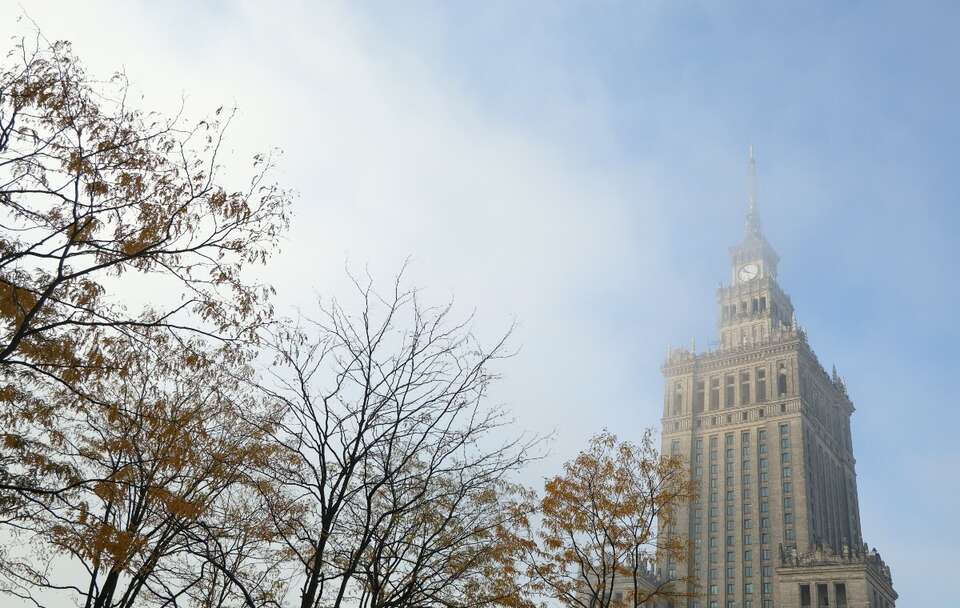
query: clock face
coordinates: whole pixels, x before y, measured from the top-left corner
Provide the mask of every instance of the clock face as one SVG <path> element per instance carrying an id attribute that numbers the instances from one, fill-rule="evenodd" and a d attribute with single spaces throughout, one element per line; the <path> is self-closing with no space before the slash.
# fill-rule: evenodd
<path id="1" fill-rule="evenodd" d="M 746 282 L 754 279 L 758 277 L 760 272 L 759 266 L 754 263 L 750 263 L 741 267 L 738 272 L 738 279 L 742 282 Z"/>

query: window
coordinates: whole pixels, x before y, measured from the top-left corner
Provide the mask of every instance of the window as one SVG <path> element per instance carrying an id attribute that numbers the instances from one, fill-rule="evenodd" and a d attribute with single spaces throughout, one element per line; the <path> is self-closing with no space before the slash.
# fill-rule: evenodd
<path id="1" fill-rule="evenodd" d="M 800 608 L 811 608 L 811 601 L 810 586 L 807 584 L 799 584 L 800 598 Z"/>
<path id="2" fill-rule="evenodd" d="M 752 519 L 744 519 L 743 522 L 743 528 L 746 529 L 752 529 Z"/>
<path id="3" fill-rule="evenodd" d="M 747 405 L 750 401 L 750 373 L 747 371 L 740 371 L 740 401 L 741 405 Z"/>
<path id="4" fill-rule="evenodd" d="M 837 608 L 847 608 L 847 596 L 846 592 L 845 583 L 834 583 L 834 598 L 835 604 Z"/>
<path id="5" fill-rule="evenodd" d="M 769 561 L 771 553 L 770 549 L 765 548 L 761 550 L 761 560 L 765 561 Z"/>
<path id="6" fill-rule="evenodd" d="M 720 381 L 719 377 L 714 377 L 710 379 L 710 387 L 709 406 L 711 410 L 715 410 L 719 409 L 720 397 Z"/>
<path id="7" fill-rule="evenodd" d="M 789 425 L 787 424 L 781 424 L 779 428 L 781 437 L 790 435 L 789 434 Z"/>
<path id="8" fill-rule="evenodd" d="M 777 384 L 778 396 L 785 396 L 787 393 L 787 378 L 786 367 L 784 362 L 780 362 L 778 365 L 778 373 Z"/>
<path id="9" fill-rule="evenodd" d="M 792 475 L 792 468 L 790 467 L 784 467 L 783 470 L 783 477 L 786 478 L 790 478 Z"/>
<path id="10" fill-rule="evenodd" d="M 743 553 L 743 561 L 747 562 L 752 561 L 752 550 L 748 549 L 745 549 Z"/>
<path id="11" fill-rule="evenodd" d="M 826 584 L 818 583 L 816 587 L 817 589 L 817 607 L 825 607 L 829 606 L 828 589 L 828 585 Z"/>
<path id="12" fill-rule="evenodd" d="M 702 380 L 698 380 L 695 385 L 694 402 L 694 412 L 702 412 L 704 409 L 705 387 L 705 382 Z"/>
<path id="13" fill-rule="evenodd" d="M 746 546 L 752 545 L 752 539 L 751 534 L 744 534 L 743 539 L 743 544 Z"/>
<path id="14" fill-rule="evenodd" d="M 756 399 L 758 402 L 762 402 L 766 401 L 766 369 L 762 368 L 757 368 L 755 372 L 756 382 Z"/>
<path id="15" fill-rule="evenodd" d="M 680 441 L 678 440 L 673 440 L 671 444 L 671 453 L 675 455 L 680 453 Z"/>
<path id="16" fill-rule="evenodd" d="M 758 431 L 758 441 L 765 441 L 766 435 L 766 431 L 763 429 L 759 430 Z"/>
<path id="17" fill-rule="evenodd" d="M 744 578 L 748 578 L 752 577 L 752 565 L 747 565 L 743 567 Z M 752 589 L 751 591 L 748 592 L 752 592 Z"/>
<path id="18" fill-rule="evenodd" d="M 750 594 L 753 593 L 753 583 L 749 582 L 746 582 L 744 586 L 744 593 Z"/>
<path id="19" fill-rule="evenodd" d="M 791 456 L 790 452 L 783 452 L 782 455 L 781 459 L 782 463 L 787 463 L 791 461 Z"/>
<path id="20" fill-rule="evenodd" d="M 724 404 L 725 407 L 733 407 L 735 404 L 735 376 L 732 374 L 727 374 L 724 379 L 724 387 L 725 391 Z"/>
<path id="21" fill-rule="evenodd" d="M 674 388 L 673 405 L 673 415 L 677 416 L 681 414 L 683 405 L 682 384 L 678 382 L 676 383 Z"/>

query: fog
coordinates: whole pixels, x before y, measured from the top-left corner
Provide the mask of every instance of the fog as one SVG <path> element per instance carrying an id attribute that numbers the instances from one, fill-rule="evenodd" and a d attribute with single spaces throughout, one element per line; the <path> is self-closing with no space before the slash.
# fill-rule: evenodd
<path id="1" fill-rule="evenodd" d="M 514 412 L 517 430 L 553 435 L 550 455 L 527 470 L 527 484 L 539 485 L 605 427 L 630 440 L 659 425 L 663 400 L 662 361 L 669 345 L 708 348 L 718 340 L 716 286 L 731 279 L 727 248 L 741 240 L 747 203 L 747 148 L 754 144 L 758 160 L 758 205 L 766 236 L 781 255 L 780 278 L 822 363 L 838 365 L 854 401 L 853 429 L 864 537 L 883 551 L 903 606 L 931 604 L 946 596 L 960 534 L 950 520 L 960 508 L 959 456 L 949 431 L 960 419 L 949 398 L 956 371 L 955 269 L 958 185 L 952 148 L 958 126 L 951 103 L 959 86 L 951 60 L 960 50 L 938 9 L 910 10 L 882 5 L 773 10 L 734 4 L 569 5 L 490 3 L 480 7 L 424 2 L 403 5 L 228 2 L 109 3 L 4 2 L 0 6 L 2 39 L 31 33 L 24 9 L 48 39 L 69 39 L 92 74 L 125 71 L 147 108 L 199 117 L 222 105 L 238 107 L 223 161 L 229 179 L 242 179 L 253 153 L 279 147 L 278 182 L 297 191 L 292 230 L 261 276 L 277 287 L 277 308 L 286 314 L 315 311 L 315 299 L 346 294 L 345 267 L 364 268 L 385 282 L 409 259 L 408 281 L 434 304 L 452 300 L 462 315 L 476 314 L 475 334 L 491 342 L 515 323 L 515 355 L 497 365 L 503 377 L 490 397 Z"/>

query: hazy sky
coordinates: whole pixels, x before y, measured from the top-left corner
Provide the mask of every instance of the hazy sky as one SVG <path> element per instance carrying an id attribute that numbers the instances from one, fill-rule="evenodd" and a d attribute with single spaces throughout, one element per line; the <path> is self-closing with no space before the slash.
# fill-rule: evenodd
<path id="1" fill-rule="evenodd" d="M 957 383 L 958 354 L 957 276 L 960 178 L 956 169 L 959 43 L 955 3 L 929 3 L 537 2 L 510 2 L 287 3 L 283 2 L 22 2 L 49 39 L 69 38 L 94 75 L 125 69 L 152 109 L 171 110 L 184 95 L 189 113 L 199 116 L 225 104 L 241 108 L 229 137 L 233 166 L 271 145 L 284 149 L 279 179 L 299 192 L 293 231 L 269 272 L 284 306 L 312 310 L 315 296 L 341 292 L 345 261 L 387 277 L 411 256 L 410 279 L 438 304 L 453 296 L 464 313 L 477 309 L 479 337 L 492 340 L 515 319 L 518 355 L 501 366 L 504 378 L 495 394 L 516 412 L 518 428 L 557 433 L 552 456 L 531 471 L 531 481 L 554 471 L 603 426 L 633 440 L 658 422 L 663 397 L 659 367 L 668 344 L 705 346 L 717 338 L 715 288 L 729 277 L 727 248 L 741 238 L 746 197 L 746 150 L 753 143 L 758 153 L 760 210 L 768 238 L 782 257 L 780 277 L 823 364 L 837 363 L 857 408 L 853 426 L 864 534 L 891 566 L 902 606 L 934 605 L 953 596 L 960 534 L 951 522 L 960 512 Z M 17 1 L 0 0 L 0 35 L 25 33 Z"/>

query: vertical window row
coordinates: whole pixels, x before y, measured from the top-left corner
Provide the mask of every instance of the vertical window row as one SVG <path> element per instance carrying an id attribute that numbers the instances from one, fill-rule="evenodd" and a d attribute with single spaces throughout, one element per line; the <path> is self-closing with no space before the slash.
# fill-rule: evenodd
<path id="1" fill-rule="evenodd" d="M 766 429 L 757 429 L 757 445 L 759 480 L 759 492 L 760 496 L 759 509 L 760 560 L 761 582 L 760 590 L 763 597 L 762 602 L 763 606 L 772 605 L 772 579 L 768 577 L 772 574 L 770 539 L 769 498 L 769 468 L 767 434 Z"/>
<path id="2" fill-rule="evenodd" d="M 795 533 L 792 488 L 792 459 L 790 427 L 789 423 L 779 424 L 779 433 L 783 506 L 784 530 L 784 540 L 791 543 L 796 541 Z"/>
<path id="3" fill-rule="evenodd" d="M 708 491 L 709 491 L 708 519 L 708 574 L 711 595 L 717 595 L 719 590 L 716 582 L 718 562 L 718 529 L 719 509 L 717 503 L 718 481 L 717 465 L 718 451 L 718 436 L 710 436 L 709 441 L 709 455 L 710 471 Z"/>

